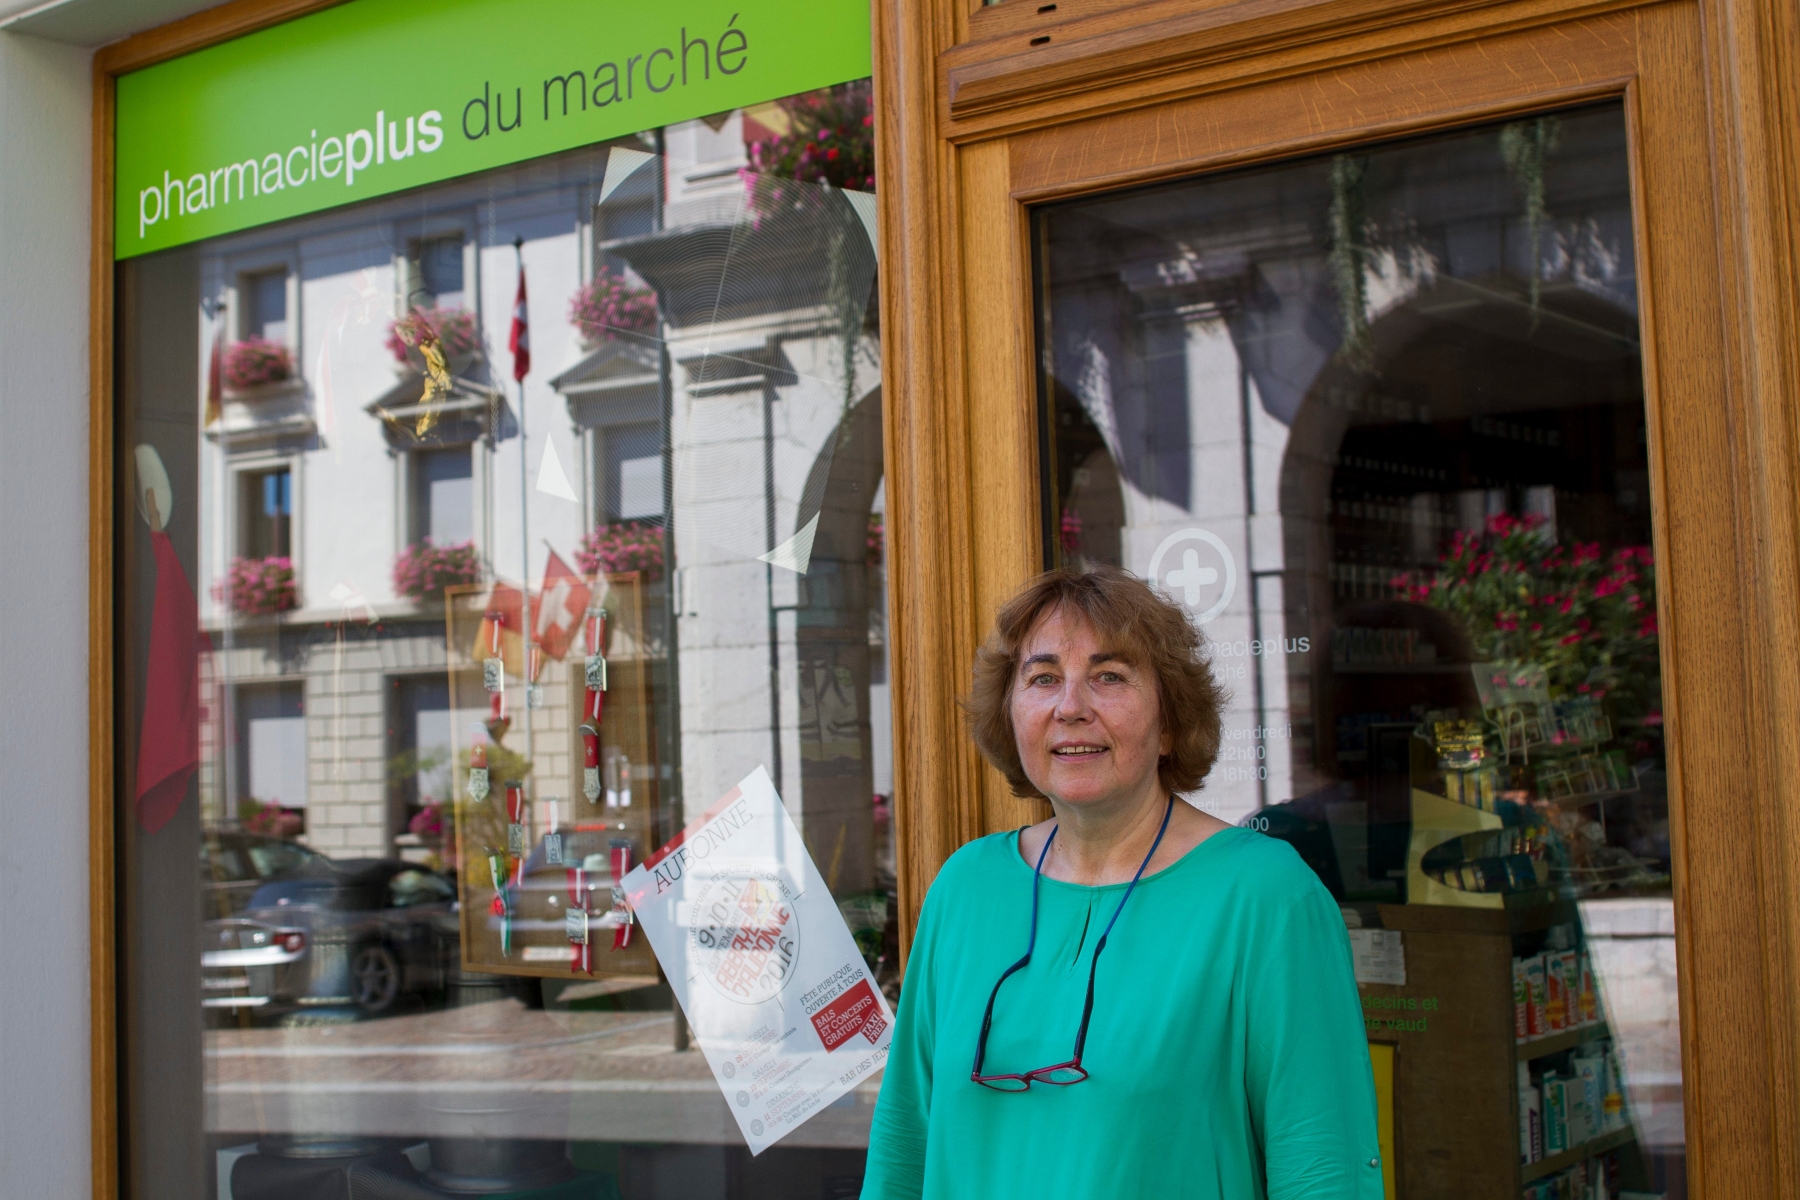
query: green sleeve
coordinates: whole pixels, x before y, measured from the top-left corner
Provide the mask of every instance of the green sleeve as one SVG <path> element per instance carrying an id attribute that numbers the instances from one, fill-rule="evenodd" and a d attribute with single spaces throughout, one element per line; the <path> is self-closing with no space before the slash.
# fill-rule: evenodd
<path id="1" fill-rule="evenodd" d="M 920 917 L 902 984 L 899 1011 L 870 1132 L 862 1200 L 918 1200 L 923 1192 L 935 1041 L 933 983 L 932 975 L 935 941 L 930 893 Z"/>
<path id="2" fill-rule="evenodd" d="M 1246 1083 L 1252 1119 L 1263 1146 L 1267 1200 L 1382 1200 L 1384 1193 L 1378 1146 L 1376 1104 L 1364 1024 L 1342 917 L 1328 894 L 1309 871 L 1294 893 L 1273 905 L 1266 936 L 1252 940 L 1247 982 Z"/>

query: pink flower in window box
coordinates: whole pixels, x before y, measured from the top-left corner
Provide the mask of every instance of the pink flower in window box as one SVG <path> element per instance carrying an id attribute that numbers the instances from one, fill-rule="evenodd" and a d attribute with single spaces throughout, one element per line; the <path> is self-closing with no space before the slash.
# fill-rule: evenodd
<path id="1" fill-rule="evenodd" d="M 286 345 L 257 336 L 253 336 L 231 344 L 224 353 L 223 372 L 226 386 L 235 392 L 287 380 L 293 376 L 292 354 Z"/>

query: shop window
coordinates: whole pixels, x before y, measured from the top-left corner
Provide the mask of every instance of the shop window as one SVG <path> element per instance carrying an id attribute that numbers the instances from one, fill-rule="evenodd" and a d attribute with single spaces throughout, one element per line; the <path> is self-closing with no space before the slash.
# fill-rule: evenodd
<path id="1" fill-rule="evenodd" d="M 412 287 L 406 299 L 408 307 L 419 308 L 435 307 L 453 309 L 468 307 L 465 298 L 465 239 L 460 233 L 419 239 L 410 243 L 408 263 L 412 277 Z"/>
<path id="2" fill-rule="evenodd" d="M 243 471 L 239 473 L 238 537 L 239 553 L 248 558 L 292 557 L 293 495 L 291 468 L 282 467 Z"/>
<path id="3" fill-rule="evenodd" d="M 222 1178 L 236 1195 L 311 1195 L 321 1146 L 344 1147 L 372 1188 L 728 1197 L 752 1162 L 724 1098 L 696 1107 L 689 1092 L 707 1071 L 669 981 L 640 926 L 623 938 L 612 887 L 734 787 L 766 771 L 824 881 L 812 898 L 849 926 L 840 964 L 892 1002 L 900 984 L 880 507 L 883 452 L 871 189 L 872 134 L 866 81 L 777 102 L 748 147 L 737 110 L 304 215 L 120 264 L 122 445 L 154 444 L 176 496 L 169 533 L 206 615 L 200 677 L 231 689 L 242 730 L 202 729 L 201 791 L 162 832 L 121 843 L 133 924 L 121 934 L 129 1073 L 193 1081 L 170 1103 L 127 1100 L 132 1194 L 197 1195 Z M 260 263 L 275 236 L 294 248 L 286 328 L 319 330 L 316 385 L 303 394 L 257 394 L 256 446 L 203 436 L 206 314 L 192 307 L 201 275 L 221 263 Z M 239 798 L 288 810 L 302 795 L 306 845 L 329 859 L 296 877 L 241 882 L 230 929 L 194 920 L 197 904 L 146 902 L 173 870 L 192 877 L 195 840 L 235 832 Z M 783 1140 L 753 1162 L 782 1197 L 855 1194 L 876 1062 L 865 1049 L 847 1060 L 857 1093 L 809 1137 Z M 549 1115 L 530 1072 L 502 1070 L 482 1086 L 480 1130 L 460 1116 L 469 1053 L 505 1063 L 538 1042 L 556 1045 L 557 1070 L 602 1104 Z M 307 603 L 211 612 L 236 557 L 292 554 L 305 527 Z M 121 661 L 142 662 L 158 599 L 145 572 L 122 572 Z M 212 957 L 297 928 L 307 909 L 304 965 L 284 972 Z M 529 276 L 529 365 L 507 348 L 522 259 Z M 447 373 L 423 352 L 406 310 L 434 309 Z M 591 956 L 571 956 L 570 887 L 589 916 Z M 132 505 L 135 563 L 167 563 Z M 689 60 L 697 79 L 729 57 L 715 33 Z M 383 118 L 389 169 L 408 133 L 390 105 Z M 338 1053 L 349 1021 L 380 1019 L 354 1055 Z M 190 412 L 169 417 L 167 396 L 194 396 Z"/>
<path id="4" fill-rule="evenodd" d="M 449 805 L 454 798 L 455 743 L 449 685 L 441 675 L 400 676 L 390 679 L 387 705 L 389 753 L 388 781 L 394 831 L 405 854 L 412 855 L 411 847 L 419 847 L 418 858 L 433 858 L 440 855 L 450 819 Z"/>
<path id="5" fill-rule="evenodd" d="M 307 738 L 302 685 L 296 681 L 271 684 L 248 684 L 235 687 L 239 755 L 235 810 L 239 820 L 269 832 L 298 834 L 308 802 Z"/>
<path id="6" fill-rule="evenodd" d="M 469 542 L 474 535 L 474 503 L 472 447 L 464 446 L 417 451 L 412 454 L 412 480 L 409 517 L 410 543 L 430 540 L 439 547 Z"/>
<path id="7" fill-rule="evenodd" d="M 243 337 L 258 337 L 279 345 L 287 345 L 289 336 L 288 305 L 289 273 L 284 267 L 243 275 L 240 287 L 242 310 L 241 333 Z"/>
<path id="8" fill-rule="evenodd" d="M 659 518 L 664 514 L 664 465 L 661 430 L 654 422 L 602 427 L 597 433 L 600 452 L 600 473 L 604 495 L 602 516 L 607 522 Z"/>

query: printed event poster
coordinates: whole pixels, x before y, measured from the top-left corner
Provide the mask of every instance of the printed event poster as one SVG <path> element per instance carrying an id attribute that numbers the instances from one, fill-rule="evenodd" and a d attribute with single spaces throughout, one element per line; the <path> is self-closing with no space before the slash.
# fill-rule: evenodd
<path id="1" fill-rule="evenodd" d="M 766 770 L 759 766 L 707 812 L 624 878 L 625 894 L 665 973 L 753 1154 L 759 1154 L 885 1064 L 894 1018 Z"/>

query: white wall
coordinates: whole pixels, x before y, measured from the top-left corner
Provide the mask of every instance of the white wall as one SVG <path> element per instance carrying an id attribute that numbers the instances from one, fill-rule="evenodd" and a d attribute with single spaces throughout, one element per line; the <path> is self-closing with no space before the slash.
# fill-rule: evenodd
<path id="1" fill-rule="evenodd" d="M 0 31 L 0 765 L 0 963 L 0 1167 L 0 1190 L 9 1196 L 80 1197 L 90 1193 L 86 730 L 87 330 L 90 50 Z"/>

